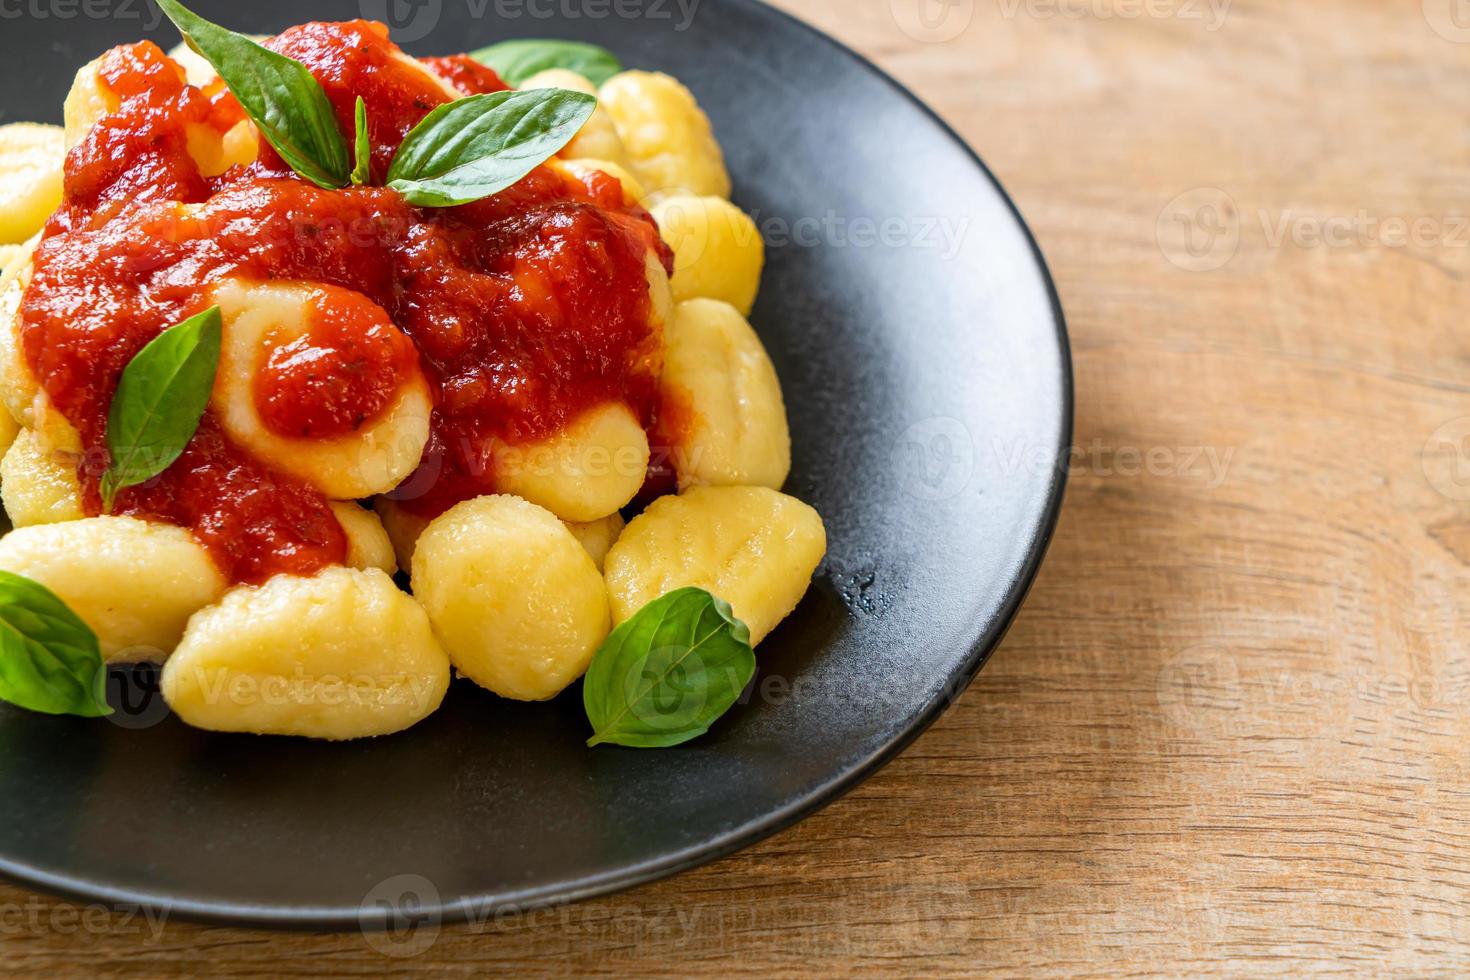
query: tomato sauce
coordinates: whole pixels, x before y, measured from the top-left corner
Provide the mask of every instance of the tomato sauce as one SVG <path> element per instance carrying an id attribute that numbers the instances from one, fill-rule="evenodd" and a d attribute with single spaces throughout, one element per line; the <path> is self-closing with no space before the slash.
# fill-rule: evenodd
<path id="1" fill-rule="evenodd" d="M 43 233 L 21 309 L 22 350 L 53 404 L 79 429 L 88 460 L 103 459 L 107 410 L 122 369 L 158 332 L 209 306 L 212 286 L 227 277 L 319 283 L 336 299 L 314 306 L 306 332 L 263 357 L 254 382 L 255 405 L 267 427 L 285 438 L 338 438 L 370 422 L 393 401 L 398 378 L 417 361 L 435 395 L 430 441 L 418 470 L 393 493 L 403 506 L 426 517 L 496 487 L 490 449 L 493 441 L 526 442 L 551 434 L 587 408 L 609 400 L 624 401 L 652 430 L 657 412 L 656 377 L 661 339 L 650 325 L 645 263 L 651 253 L 668 271 L 673 260 L 646 211 L 623 204 L 617 183 L 595 174 L 581 180 L 544 166 L 493 198 L 451 209 L 415 209 L 389 188 L 369 186 L 327 191 L 297 177 L 263 140 L 256 162 L 204 178 L 188 151 L 201 129 L 221 135 L 244 118 L 240 106 L 221 85 L 195 90 L 155 45 L 146 42 L 108 52 L 99 75 L 119 104 L 67 156 L 64 202 Z M 121 491 L 115 511 L 189 527 L 234 582 L 258 582 L 281 571 L 307 575 L 346 556 L 345 538 L 323 495 L 235 447 L 209 412 L 184 455 L 150 484 Z M 381 181 L 403 135 L 451 94 L 392 46 L 382 25 L 361 21 L 293 27 L 267 45 L 304 63 L 322 85 L 350 142 L 357 95 L 368 108 L 374 180 Z M 504 87 L 492 71 L 450 58 L 449 80 L 465 93 Z M 84 463 L 80 472 L 88 511 L 97 514 L 99 465 Z"/>
<path id="2" fill-rule="evenodd" d="M 466 55 L 452 55 L 420 59 L 422 64 L 441 78 L 447 81 L 465 95 L 486 94 L 511 89 L 494 70 Z"/>

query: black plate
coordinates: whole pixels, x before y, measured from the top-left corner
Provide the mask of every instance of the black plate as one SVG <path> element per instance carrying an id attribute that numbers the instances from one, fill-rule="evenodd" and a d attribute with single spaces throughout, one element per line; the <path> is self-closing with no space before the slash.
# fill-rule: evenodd
<path id="1" fill-rule="evenodd" d="M 352 927 L 384 923 L 406 895 L 446 921 L 606 892 L 693 867 L 787 826 L 856 785 L 915 738 L 976 673 L 1005 631 L 1040 563 L 1060 505 L 1071 416 L 1071 371 L 1062 314 L 1043 260 L 1011 203 L 974 154 L 914 97 L 853 53 L 774 9 L 746 0 L 702 0 L 687 24 L 672 0 L 610 5 L 378 0 L 195 2 L 194 8 L 237 29 L 270 33 L 297 21 L 400 12 L 399 37 L 416 54 L 462 51 L 508 36 L 557 36 L 601 42 L 634 67 L 668 70 L 690 84 L 713 119 L 744 207 L 755 214 L 773 246 L 754 320 L 784 381 L 796 454 L 789 491 L 815 505 L 827 521 L 831 551 L 799 611 L 762 645 L 755 694 L 700 741 L 671 751 L 587 750 L 578 689 L 549 705 L 512 705 L 459 681 L 442 711 L 408 734 L 342 745 L 202 733 L 148 711 L 126 723 L 56 719 L 0 708 L 0 872 L 40 888 L 105 901 L 147 902 L 186 916 L 274 926 Z M 66 5 L 77 17 L 7 19 L 0 34 L 0 120 L 56 120 L 74 69 L 106 47 L 142 36 L 155 14 L 139 0 L 119 0 L 105 19 L 85 16 L 95 5 Z M 168 47 L 177 36 L 161 27 L 149 34 Z"/>

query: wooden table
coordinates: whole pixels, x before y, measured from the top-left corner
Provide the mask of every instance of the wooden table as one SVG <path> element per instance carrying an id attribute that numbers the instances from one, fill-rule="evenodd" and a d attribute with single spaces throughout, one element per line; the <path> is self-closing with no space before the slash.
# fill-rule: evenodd
<path id="1" fill-rule="evenodd" d="M 0 887 L 0 962 L 6 972 L 49 974 L 88 965 L 121 973 L 360 974 L 427 966 L 453 972 L 754 972 L 1255 973 L 1269 970 L 1461 974 L 1470 969 L 1470 210 L 1470 17 L 1451 0 L 955 0 L 925 24 L 911 0 L 782 0 L 781 4 L 871 56 L 926 99 L 981 151 L 1032 224 L 1055 272 L 1072 328 L 1079 396 L 1074 474 L 1061 526 L 1038 585 L 1003 648 L 973 688 L 907 753 L 852 795 L 776 838 L 706 868 L 619 896 L 443 933 L 416 958 L 386 958 L 361 936 L 282 935 L 130 920 Z"/>

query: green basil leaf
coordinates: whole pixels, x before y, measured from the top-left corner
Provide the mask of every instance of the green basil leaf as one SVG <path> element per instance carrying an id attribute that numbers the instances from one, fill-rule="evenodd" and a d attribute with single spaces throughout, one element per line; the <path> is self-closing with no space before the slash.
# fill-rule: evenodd
<path id="1" fill-rule="evenodd" d="M 355 113 L 355 139 L 354 143 L 355 165 L 350 176 L 351 183 L 356 186 L 366 185 L 370 179 L 371 159 L 371 149 L 368 132 L 368 121 L 365 101 L 359 95 L 356 100 Z"/>
<path id="2" fill-rule="evenodd" d="M 166 330 L 138 352 L 124 369 L 109 409 L 106 442 L 112 462 L 100 481 L 105 510 L 110 510 L 115 494 L 123 488 L 141 483 L 161 473 L 178 458 L 197 429 L 213 388 L 221 347 L 222 319 L 219 307 L 213 307 Z"/>
<path id="3" fill-rule="evenodd" d="M 347 150 L 331 104 L 324 90 L 303 64 L 267 49 L 249 38 L 209 22 L 183 7 L 177 0 L 157 0 L 161 9 L 181 32 L 189 45 L 212 65 L 266 139 L 288 165 L 302 177 L 326 189 L 342 188 L 348 181 L 350 164 Z"/>
<path id="4" fill-rule="evenodd" d="M 683 588 L 650 603 L 613 631 L 594 657 L 583 683 L 584 707 L 595 732 L 588 746 L 608 743 L 641 748 L 671 747 L 702 735 L 734 705 L 755 672 L 756 664 L 747 626 L 734 617 L 728 604 L 700 588 Z"/>
<path id="5" fill-rule="evenodd" d="M 470 56 L 493 69 L 507 84 L 518 87 L 531 76 L 548 69 L 568 69 L 585 77 L 598 87 L 623 68 L 617 57 L 605 49 L 592 44 L 562 40 L 536 39 L 519 39 L 505 41 L 473 52 Z"/>
<path id="6" fill-rule="evenodd" d="M 20 575 L 0 570 L 0 699 L 26 709 L 49 714 L 101 717 L 112 713 L 103 696 L 105 678 L 104 665 L 95 634 L 64 602 L 42 584 Z"/>
<path id="7" fill-rule="evenodd" d="M 423 207 L 455 206 L 484 198 L 512 186 L 568 143 L 591 115 L 597 103 L 593 96 L 561 89 L 542 89 L 522 92 L 502 92 L 472 96 L 437 107 L 409 132 L 395 155 L 387 176 L 387 185 L 400 193 L 409 203 Z"/>

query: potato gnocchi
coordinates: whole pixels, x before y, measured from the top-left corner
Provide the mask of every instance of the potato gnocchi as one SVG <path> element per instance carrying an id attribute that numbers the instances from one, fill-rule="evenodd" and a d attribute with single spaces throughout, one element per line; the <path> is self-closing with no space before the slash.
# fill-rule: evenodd
<path id="1" fill-rule="evenodd" d="M 111 662 L 163 661 L 176 648 L 192 615 L 217 600 L 225 591 L 227 582 L 202 546 L 183 528 L 124 517 L 104 516 L 20 528 L 0 538 L 0 569 L 26 576 L 53 590 L 96 634 L 104 660 Z"/>
<path id="2" fill-rule="evenodd" d="M 435 638 L 423 609 L 378 569 L 329 568 L 308 579 L 281 574 L 258 587 L 237 587 L 193 618 L 162 674 L 161 685 L 168 704 L 186 723 L 209 730 L 345 740 L 395 733 L 416 724 L 439 708 L 450 682 L 450 662 Z"/>
<path id="3" fill-rule="evenodd" d="M 232 280 L 218 286 L 211 297 L 222 313 L 224 339 L 211 403 L 226 433 L 260 458 L 314 486 L 333 500 L 355 499 L 389 491 L 417 467 L 429 436 L 430 392 L 416 364 L 397 378 L 396 391 L 374 417 L 362 420 L 347 435 L 323 437 L 284 435 L 270 427 L 261 417 L 255 382 L 266 361 L 301 342 L 319 309 L 346 299 L 333 287 L 301 283 L 248 283 Z M 385 329 L 397 332 L 385 313 L 375 311 Z M 315 351 L 306 346 L 304 357 Z"/>
<path id="4" fill-rule="evenodd" d="M 784 485 L 791 466 L 791 444 L 783 398 L 774 367 L 754 330 L 732 306 L 715 300 L 692 300 L 679 304 L 668 337 L 662 381 L 668 403 L 680 406 L 673 460 L 680 488 L 701 484 L 762 486 L 777 489 Z"/>
<path id="5" fill-rule="evenodd" d="M 0 244 L 19 244 L 40 231 L 43 224 L 61 202 L 66 133 L 61 127 L 26 123 L 12 123 L 0 126 L 0 203 Z"/>
<path id="6" fill-rule="evenodd" d="M 486 112 L 506 80 L 464 55 L 420 61 L 397 49 L 383 24 L 308 24 L 256 42 L 307 65 L 328 106 L 365 108 L 368 161 L 356 159 L 354 113 L 338 114 L 339 158 L 316 145 L 331 133 L 283 145 L 302 107 L 281 105 L 270 120 L 246 110 L 206 56 L 187 46 L 123 45 L 82 66 L 64 100 L 64 126 L 0 125 L 0 497 L 15 529 L 0 540 L 0 569 L 48 587 L 94 636 L 104 664 L 163 663 L 162 692 L 179 720 L 202 729 L 338 740 L 381 736 L 411 727 L 439 708 L 455 674 L 503 699 L 543 702 L 582 679 L 614 628 L 673 590 L 695 585 L 728 602 L 758 644 L 798 605 L 825 550 L 825 529 L 814 509 L 779 492 L 791 468 L 790 433 L 776 369 L 749 321 L 766 256 L 756 223 L 730 201 L 731 182 L 708 116 L 682 82 L 658 72 L 619 71 L 599 87 L 567 66 L 540 71 L 515 86 L 545 105 L 581 106 L 566 124 L 528 115 L 519 125 L 563 128 L 515 183 L 471 195 L 414 166 L 402 134 L 435 124 L 437 106 Z M 232 55 L 249 60 L 260 50 L 228 35 Z"/>
<path id="7" fill-rule="evenodd" d="M 820 517 L 809 505 L 773 490 L 760 487 L 704 487 L 654 501 L 643 514 L 631 521 L 607 556 L 605 574 L 615 622 L 624 622 L 653 600 L 681 587 L 700 587 L 728 601 L 736 614 L 749 627 L 752 644 L 757 644 L 796 608 L 826 550 L 826 533 Z"/>
<path id="8" fill-rule="evenodd" d="M 513 700 L 539 701 L 553 697 L 582 674 L 610 629 L 607 593 L 595 564 L 577 539 L 551 512 L 513 496 L 490 496 L 461 503 L 431 523 L 418 540 L 412 567 L 412 586 L 458 671 L 486 689 Z"/>
<path id="9" fill-rule="evenodd" d="M 714 137 L 710 121 L 689 89 L 667 74 L 629 70 L 610 78 L 599 90 L 600 101 L 612 117 L 632 166 L 649 192 L 671 192 L 728 197 L 732 189 L 721 149 Z"/>
<path id="10" fill-rule="evenodd" d="M 675 302 L 697 298 L 721 300 L 731 305 L 744 316 L 748 316 L 753 308 L 764 263 L 764 243 L 754 221 L 727 200 L 710 196 L 673 195 L 661 199 L 650 207 L 663 236 L 675 254 L 675 272 L 671 279 L 671 288 Z"/>

